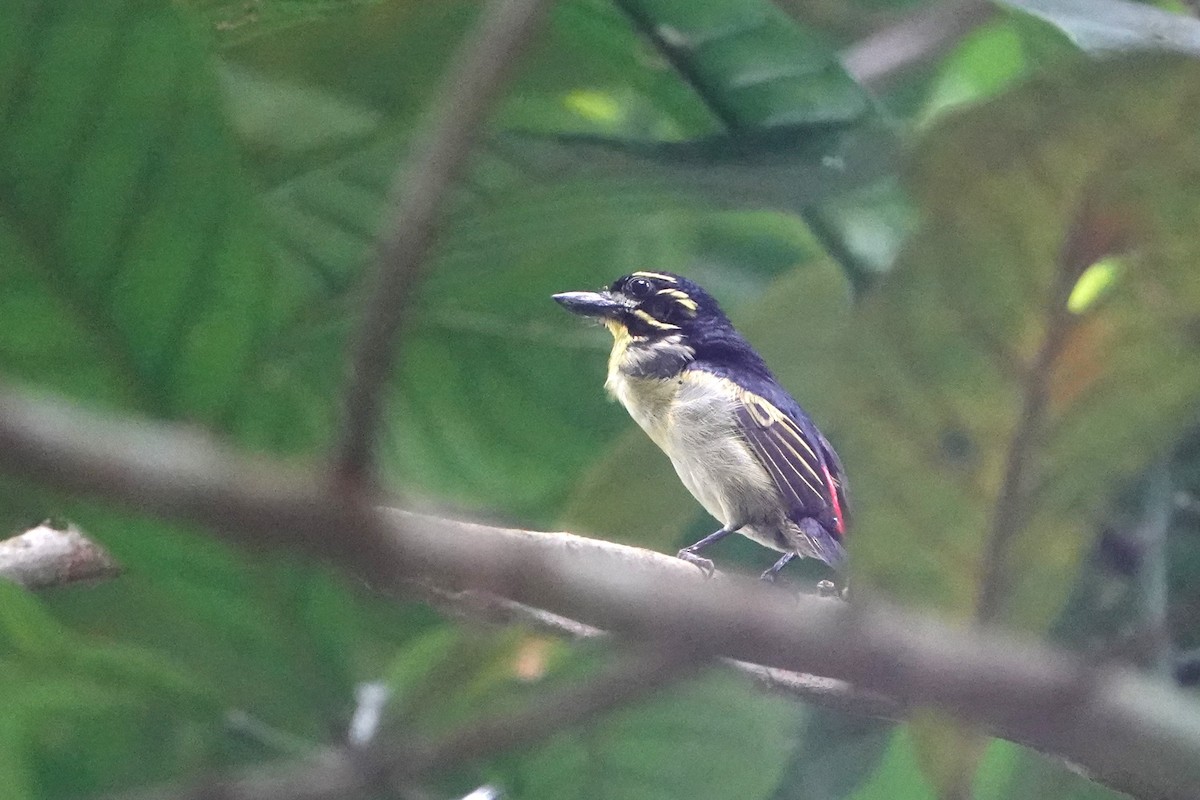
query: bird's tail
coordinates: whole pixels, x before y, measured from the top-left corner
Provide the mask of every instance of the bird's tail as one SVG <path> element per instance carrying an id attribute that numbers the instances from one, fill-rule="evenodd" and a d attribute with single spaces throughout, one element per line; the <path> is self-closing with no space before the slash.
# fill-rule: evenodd
<path id="1" fill-rule="evenodd" d="M 800 520 L 797 524 L 810 551 L 801 555 L 816 557 L 836 570 L 842 572 L 847 559 L 847 554 L 839 538 L 814 518 L 808 517 Z"/>

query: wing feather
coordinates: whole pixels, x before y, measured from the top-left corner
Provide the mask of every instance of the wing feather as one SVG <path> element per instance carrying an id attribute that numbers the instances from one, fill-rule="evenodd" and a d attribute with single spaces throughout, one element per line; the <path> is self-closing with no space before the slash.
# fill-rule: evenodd
<path id="1" fill-rule="evenodd" d="M 735 411 L 743 434 L 786 502 L 802 515 L 816 517 L 831 522 L 839 535 L 844 531 L 845 495 L 841 480 L 841 466 L 835 455 L 830 458 L 823 455 L 833 450 L 818 432 L 816 441 L 810 441 L 798 423 L 764 398 L 745 390 Z"/>

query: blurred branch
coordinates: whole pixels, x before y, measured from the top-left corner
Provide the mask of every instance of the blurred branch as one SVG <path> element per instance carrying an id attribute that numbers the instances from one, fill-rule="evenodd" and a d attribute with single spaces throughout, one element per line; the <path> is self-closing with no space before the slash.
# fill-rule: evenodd
<path id="1" fill-rule="evenodd" d="M 497 594 L 660 649 L 685 642 L 698 656 L 710 654 L 839 679 L 907 703 L 936 706 L 1020 743 L 1070 759 L 1108 786 L 1147 798 L 1193 798 L 1200 783 L 1200 704 L 1168 685 L 1119 666 L 1091 663 L 1063 651 L 993 632 L 951 626 L 929 616 L 859 601 L 852 605 L 791 594 L 782 589 L 736 578 L 705 579 L 693 567 L 669 556 L 566 534 L 546 534 L 478 525 L 369 507 L 357 494 L 339 495 L 317 476 L 286 472 L 277 464 L 239 458 L 204 439 L 152 423 L 114 420 L 46 399 L 0 390 L 0 471 L 59 490 L 94 496 L 140 511 L 204 525 L 247 547 L 273 546 L 326 558 L 383 588 L 402 591 L 414 580 L 455 591 L 470 589 Z"/>
<path id="2" fill-rule="evenodd" d="M 724 665 L 750 679 L 761 688 L 799 701 L 850 714 L 898 721 L 906 716 L 908 709 L 894 698 L 857 689 L 844 681 L 760 665 L 726 658 L 720 660 Z M 431 587 L 421 587 L 425 598 L 445 612 L 472 621 L 484 621 L 496 624 L 520 624 L 542 633 L 578 639 L 594 638 L 608 635 L 605 631 L 569 618 L 494 595 L 474 591 L 450 592 Z M 822 602 L 840 603 L 839 599 L 829 598 Z M 821 602 L 821 598 L 813 597 L 815 601 Z"/>
<path id="3" fill-rule="evenodd" d="M 393 360 L 397 335 L 424 267 L 425 258 L 442 225 L 445 202 L 452 187 L 467 167 L 471 153 L 483 130 L 489 111 L 499 97 L 552 0 L 490 0 L 471 35 L 459 49 L 456 60 L 438 93 L 439 102 L 415 151 L 411 167 L 403 170 L 396 180 L 391 224 L 381 236 L 375 257 L 375 274 L 369 283 L 365 308 L 350 357 L 344 397 L 342 425 L 334 465 L 337 476 L 351 485 L 363 482 L 370 472 L 373 447 L 384 402 L 384 388 Z"/>
<path id="4" fill-rule="evenodd" d="M 845 69 L 860 83 L 872 89 L 879 90 L 911 68 L 933 60 L 955 45 L 962 37 L 991 18 L 995 12 L 994 5 L 983 0 L 953 0 L 947 3 L 923 7 L 911 15 L 872 34 L 843 51 L 842 62 Z"/>
<path id="5" fill-rule="evenodd" d="M 31 590 L 45 589 L 81 582 L 101 581 L 115 577 L 120 574 L 120 567 L 100 546 L 90 541 L 76 527 L 60 530 L 44 524 L 0 542 L 0 579 L 5 579 Z"/>

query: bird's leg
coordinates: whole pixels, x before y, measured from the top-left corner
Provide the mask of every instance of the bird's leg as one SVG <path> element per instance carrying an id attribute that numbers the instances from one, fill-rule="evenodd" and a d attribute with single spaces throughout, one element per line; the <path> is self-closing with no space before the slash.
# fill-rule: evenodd
<path id="1" fill-rule="evenodd" d="M 771 583 L 774 582 L 779 572 L 788 564 L 799 556 L 794 552 L 788 552 L 783 555 L 773 566 L 762 573 L 759 580 Z"/>
<path id="2" fill-rule="evenodd" d="M 719 541 L 737 530 L 737 527 L 727 526 L 720 529 L 689 546 L 678 551 L 677 557 L 695 565 L 710 578 L 716 569 L 712 560 L 697 555 L 699 551 L 708 546 Z"/>

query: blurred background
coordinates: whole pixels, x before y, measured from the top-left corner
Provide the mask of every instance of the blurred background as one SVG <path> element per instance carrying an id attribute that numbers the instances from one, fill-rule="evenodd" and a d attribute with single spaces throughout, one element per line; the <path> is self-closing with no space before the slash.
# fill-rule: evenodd
<path id="1" fill-rule="evenodd" d="M 1200 681 L 1200 240 L 1200 23 L 1187 5 L 1094 0 L 898 2 L 879 0 L 559 0 L 477 149 L 404 329 L 380 454 L 386 489 L 406 508 L 527 528 L 570 531 L 671 553 L 714 528 L 657 450 L 602 391 L 610 338 L 557 309 L 552 292 L 596 288 L 634 269 L 681 271 L 708 288 L 840 450 L 857 512 L 849 546 L 856 590 L 971 621 L 989 567 L 1004 576 L 995 621 L 1106 659 L 1126 660 L 1187 686 Z M 430 0 L 0 0 L 0 379 L 216 434 L 252 451 L 317 461 L 333 441 L 346 351 L 396 172 L 480 3 Z M 302 559 L 242 553 L 191 531 L 0 477 L 0 527 L 13 534 L 49 518 L 77 522 L 126 568 L 118 580 L 33 594 L 0 583 L 0 796 L 8 799 L 85 797 L 297 755 L 343 740 L 362 681 L 385 681 L 397 730 L 439 731 L 595 669 L 601 648 L 448 620 L 421 603 L 397 603 Z M 1050 759 L 923 712 L 904 725 L 846 716 L 764 693 L 739 677 L 714 672 L 540 746 L 447 775 L 430 796 L 455 798 L 488 781 L 513 798 L 883 800 L 1118 797 Z M 725 542 L 714 555 L 720 567 L 756 575 L 775 555 L 744 541 Z M 998 567 L 987 551 L 998 525 L 1014 534 Z M 826 576 L 819 563 L 785 573 L 801 588 Z"/>

